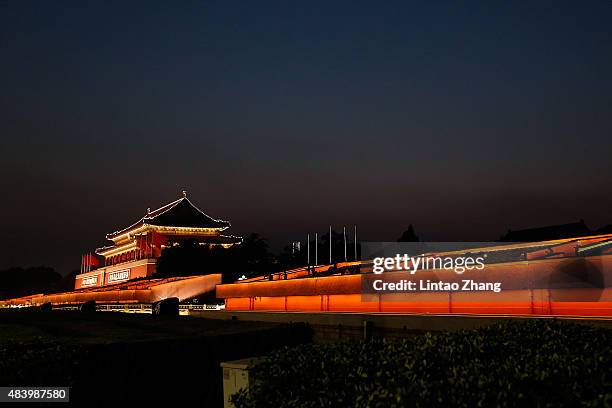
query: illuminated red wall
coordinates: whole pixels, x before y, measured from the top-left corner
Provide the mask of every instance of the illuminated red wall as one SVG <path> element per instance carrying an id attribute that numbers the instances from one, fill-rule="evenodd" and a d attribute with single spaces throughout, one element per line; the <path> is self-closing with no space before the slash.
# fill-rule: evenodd
<path id="1" fill-rule="evenodd" d="M 86 290 L 46 295 L 40 294 L 12 299 L 0 302 L 0 307 L 18 306 L 32 306 L 41 305 L 48 302 L 55 305 L 80 304 L 89 301 L 95 301 L 101 303 L 152 303 L 164 299 L 175 297 L 182 301 L 197 296 L 214 291 L 216 285 L 221 282 L 221 273 L 200 276 L 146 280 L 135 282 L 127 282 L 121 285 L 105 288 L 93 288 Z"/>
<path id="2" fill-rule="evenodd" d="M 275 311 L 435 313 L 504 314 L 602 316 L 612 316 L 612 254 L 589 257 L 560 258 L 486 265 L 484 271 L 472 271 L 463 275 L 458 275 L 451 271 L 418 271 L 421 279 L 443 280 L 448 282 L 465 279 L 502 283 L 502 291 L 498 293 L 490 292 L 430 292 L 393 294 L 389 293 L 366 295 L 361 295 L 361 280 L 364 275 L 351 275 L 217 285 L 217 297 L 224 298 L 227 310 Z M 595 276 L 602 284 L 598 287 L 562 287 L 552 284 L 562 276 L 580 276 Z M 406 276 L 407 272 L 387 272 L 399 279 Z"/>

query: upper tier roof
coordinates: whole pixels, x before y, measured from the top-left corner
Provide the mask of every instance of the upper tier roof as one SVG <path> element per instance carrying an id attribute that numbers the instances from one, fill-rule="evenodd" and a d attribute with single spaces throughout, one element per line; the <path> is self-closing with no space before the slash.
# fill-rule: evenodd
<path id="1" fill-rule="evenodd" d="M 230 226 L 230 222 L 218 219 L 214 219 L 192 204 L 190 200 L 185 197 L 183 197 L 175 201 L 165 205 L 153 211 L 148 212 L 138 221 L 122 230 L 116 231 L 106 235 L 107 239 L 111 239 L 118 236 L 135 229 L 145 224 L 158 226 L 179 227 L 207 228 L 223 230 Z"/>

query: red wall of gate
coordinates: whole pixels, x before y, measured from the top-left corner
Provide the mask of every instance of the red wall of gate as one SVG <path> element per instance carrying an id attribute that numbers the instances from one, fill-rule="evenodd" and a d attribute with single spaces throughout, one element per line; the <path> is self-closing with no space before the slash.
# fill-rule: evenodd
<path id="1" fill-rule="evenodd" d="M 217 297 L 224 298 L 227 310 L 337 312 L 361 312 L 491 314 L 612 316 L 612 254 L 599 256 L 549 259 L 487 265 L 483 271 L 471 271 L 459 276 L 452 271 L 440 270 L 417 271 L 420 279 L 441 280 L 449 282 L 471 279 L 484 282 L 501 282 L 502 290 L 498 293 L 489 291 L 479 292 L 453 291 L 406 293 L 362 294 L 362 279 L 383 275 L 362 274 L 229 284 L 217 286 Z M 415 277 L 403 272 L 385 272 L 385 277 L 398 279 Z"/>

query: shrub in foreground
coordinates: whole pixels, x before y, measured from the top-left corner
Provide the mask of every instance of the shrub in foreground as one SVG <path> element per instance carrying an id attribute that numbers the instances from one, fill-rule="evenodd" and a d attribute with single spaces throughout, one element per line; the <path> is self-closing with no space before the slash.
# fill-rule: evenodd
<path id="1" fill-rule="evenodd" d="M 233 398 L 237 407 L 383 407 L 415 406 L 419 407 L 442 406 L 485 407 L 542 406 L 612 406 L 612 330 L 551 320 L 527 320 L 505 322 L 479 329 L 433 335 L 429 334 L 402 340 L 377 340 L 369 342 L 345 342 L 321 345 L 310 344 L 278 350 L 261 361 L 252 371 L 255 380 L 249 390 L 240 392 Z"/>

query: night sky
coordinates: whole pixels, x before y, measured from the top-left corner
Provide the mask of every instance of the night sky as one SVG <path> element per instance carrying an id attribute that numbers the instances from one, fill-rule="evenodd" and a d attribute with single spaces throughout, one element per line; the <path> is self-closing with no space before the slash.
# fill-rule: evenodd
<path id="1" fill-rule="evenodd" d="M 184 188 L 193 202 L 212 216 L 230 220 L 234 234 L 257 232 L 269 238 L 274 250 L 311 232 L 357 224 L 363 240 L 395 240 L 410 222 L 425 240 L 494 240 L 508 230 L 584 220 L 593 229 L 612 222 L 612 1 L 566 2 L 429 2 L 159 1 L 50 1 L 0 0 L 0 170 L 2 186 L 0 244 L 0 268 L 48 264 L 63 273 L 79 268 L 80 254 L 105 244 L 104 235 L 138 220 L 146 211 L 178 198 Z"/>

